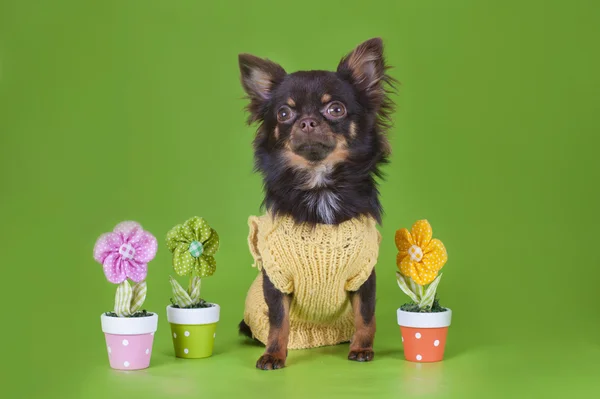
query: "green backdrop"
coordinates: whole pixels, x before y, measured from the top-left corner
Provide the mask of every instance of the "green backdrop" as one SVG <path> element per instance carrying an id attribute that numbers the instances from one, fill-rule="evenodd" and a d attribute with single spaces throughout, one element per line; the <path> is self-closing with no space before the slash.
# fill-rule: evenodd
<path id="1" fill-rule="evenodd" d="M 105 1 L 1 1 L 0 6 L 0 261 L 2 270 L 1 387 L 12 396 L 79 398 L 162 397 L 324 397 L 325 393 L 370 397 L 580 397 L 599 393 L 600 257 L 598 249 L 600 65 L 598 53 L 600 5 L 595 1 L 423 1 L 299 2 Z M 394 152 L 380 191 L 386 212 L 378 273 L 376 359 L 368 365 L 345 361 L 348 345 L 290 353 L 287 369 L 268 373 L 253 369 L 261 350 L 236 336 L 246 291 L 256 273 L 246 246 L 247 217 L 260 211 L 261 181 L 252 171 L 251 139 L 255 128 L 246 127 L 236 54 L 247 52 L 279 61 L 287 70 L 335 68 L 339 59 L 361 41 L 382 36 L 393 74 L 401 83 L 391 140 Z M 96 237 L 129 218 L 138 221 L 159 238 L 159 252 L 149 267 L 147 309 L 160 314 L 151 369 L 123 374 L 110 370 L 98 316 L 112 307 L 114 291 L 91 256 Z M 407 299 L 396 286 L 394 231 L 424 217 L 450 253 L 439 292 L 443 304 L 454 310 L 445 362 L 421 366 L 403 361 L 395 310 Z M 203 281 L 203 296 L 223 306 L 213 358 L 201 360 L 175 359 L 164 309 L 170 297 L 170 256 L 163 238 L 171 227 L 194 215 L 203 216 L 222 235 L 216 275 Z"/>

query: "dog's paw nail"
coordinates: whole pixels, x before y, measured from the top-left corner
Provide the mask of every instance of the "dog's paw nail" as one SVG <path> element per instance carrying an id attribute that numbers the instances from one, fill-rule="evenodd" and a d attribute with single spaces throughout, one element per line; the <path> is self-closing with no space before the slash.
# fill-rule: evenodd
<path id="1" fill-rule="evenodd" d="M 373 360 L 374 356 L 374 352 L 371 350 L 359 350 L 355 351 L 350 351 L 348 358 L 350 360 L 361 362 L 367 362 Z"/>
<path id="2" fill-rule="evenodd" d="M 274 356 L 267 354 L 260 356 L 256 364 L 256 368 L 263 370 L 274 370 L 283 368 L 285 365 L 285 359 L 280 359 Z"/>

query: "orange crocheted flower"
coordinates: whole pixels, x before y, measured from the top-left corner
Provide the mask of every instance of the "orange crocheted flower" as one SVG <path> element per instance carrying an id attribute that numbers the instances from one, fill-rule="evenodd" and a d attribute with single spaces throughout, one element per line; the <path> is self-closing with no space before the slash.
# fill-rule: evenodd
<path id="1" fill-rule="evenodd" d="M 414 223 L 410 232 L 405 228 L 398 230 L 395 236 L 395 242 L 399 252 L 397 255 L 397 265 L 402 275 L 412 278 L 415 283 L 423 286 L 430 283 L 437 277 L 439 270 L 441 270 L 448 258 L 446 250 L 442 242 L 437 239 L 432 239 L 432 228 L 427 220 L 420 220 Z"/>

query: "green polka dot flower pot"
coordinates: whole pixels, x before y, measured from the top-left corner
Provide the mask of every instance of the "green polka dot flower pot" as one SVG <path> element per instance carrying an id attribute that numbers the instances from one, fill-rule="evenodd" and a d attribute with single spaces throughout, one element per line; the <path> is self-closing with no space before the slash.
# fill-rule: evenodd
<path id="1" fill-rule="evenodd" d="M 216 304 L 210 304 L 213 306 L 206 308 L 184 309 L 176 308 L 171 305 L 167 306 L 167 317 L 171 327 L 171 331 L 175 353 L 176 357 L 190 359 L 206 358 L 212 356 L 216 334 L 216 329 L 220 314 L 220 307 Z"/>

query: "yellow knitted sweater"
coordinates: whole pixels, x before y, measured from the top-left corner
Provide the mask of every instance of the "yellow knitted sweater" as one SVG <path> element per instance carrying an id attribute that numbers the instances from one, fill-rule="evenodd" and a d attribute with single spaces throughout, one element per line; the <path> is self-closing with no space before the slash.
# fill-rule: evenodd
<path id="1" fill-rule="evenodd" d="M 260 270 L 264 269 L 276 288 L 287 294 L 291 294 L 289 350 L 331 345 L 350 341 L 354 331 L 353 315 L 348 291 L 356 291 L 369 277 L 377 260 L 381 236 L 376 227 L 376 221 L 369 217 L 356 218 L 337 225 L 321 225 L 313 226 L 295 223 L 291 217 L 277 217 L 267 214 L 260 217 L 253 216 L 249 218 L 249 247 L 255 261 L 254 266 Z M 255 338 L 266 344 L 269 332 L 268 311 L 262 291 L 262 277 L 259 273 L 247 295 L 244 316 L 244 320 L 251 329 Z"/>

